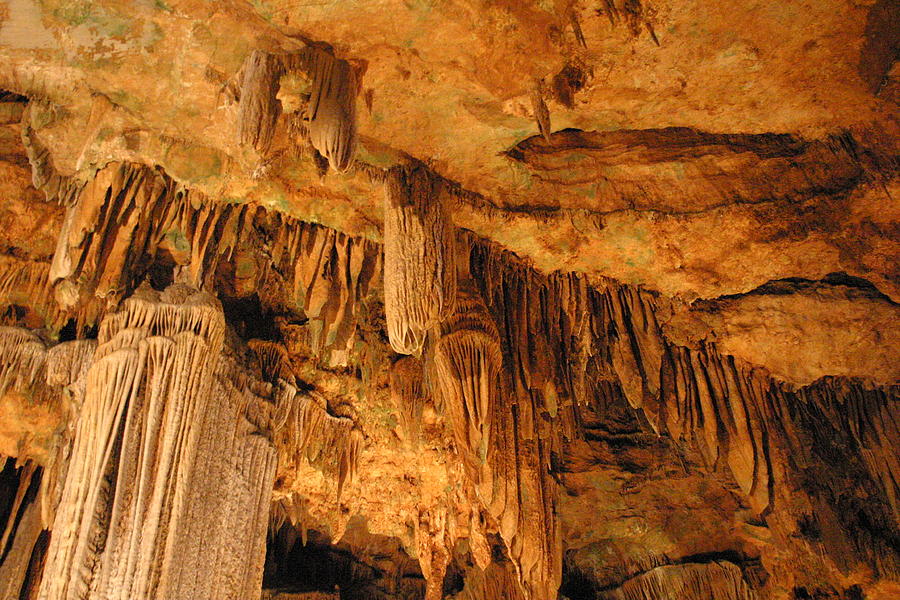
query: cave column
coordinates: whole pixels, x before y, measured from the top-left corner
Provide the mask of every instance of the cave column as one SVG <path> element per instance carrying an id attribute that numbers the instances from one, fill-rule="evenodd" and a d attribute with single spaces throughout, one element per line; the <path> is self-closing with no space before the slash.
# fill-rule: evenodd
<path id="1" fill-rule="evenodd" d="M 247 418 L 258 413 L 259 396 L 250 391 L 246 378 L 223 351 L 225 327 L 222 309 L 213 297 L 176 284 L 161 294 L 143 288 L 101 323 L 97 348 L 87 374 L 68 470 L 56 516 L 40 593 L 41 600 L 236 599 L 260 597 L 268 510 L 276 461 L 275 449 L 263 427 Z"/>

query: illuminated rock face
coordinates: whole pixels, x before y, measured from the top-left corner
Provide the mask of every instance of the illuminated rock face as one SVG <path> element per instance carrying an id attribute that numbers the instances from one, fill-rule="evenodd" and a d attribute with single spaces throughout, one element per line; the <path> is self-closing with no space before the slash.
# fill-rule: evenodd
<path id="1" fill-rule="evenodd" d="M 900 270 L 896 1 L 828 0 L 802 4 L 754 0 L 739 6 L 643 0 L 489 2 L 465 0 L 155 2 L 11 0 L 0 8 L 0 599 L 523 600 L 882 600 L 900 597 Z"/>
<path id="2" fill-rule="evenodd" d="M 52 599 L 191 597 L 196 598 L 236 598 L 259 597 L 267 515 L 276 461 L 275 448 L 264 432 L 268 424 L 250 422 L 259 411 L 252 408 L 253 403 L 266 403 L 223 351 L 224 320 L 215 298 L 175 285 L 160 295 L 142 290 L 124 302 L 123 309 L 104 318 L 90 365 L 86 371 L 65 481 L 53 526 L 39 598 Z"/>
<path id="3" fill-rule="evenodd" d="M 456 289 L 455 236 L 441 193 L 442 184 L 421 165 L 408 168 L 395 168 L 388 173 L 385 188 L 384 221 L 384 299 L 387 329 L 392 349 L 401 354 L 419 354 L 424 346 L 427 331 L 451 315 L 454 306 Z"/>

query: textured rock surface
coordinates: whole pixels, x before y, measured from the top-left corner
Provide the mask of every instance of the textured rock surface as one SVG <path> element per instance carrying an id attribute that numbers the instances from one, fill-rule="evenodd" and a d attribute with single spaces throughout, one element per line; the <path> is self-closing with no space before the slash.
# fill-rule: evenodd
<path id="1" fill-rule="evenodd" d="M 666 0 L 466 0 L 228 1 L 6 0 L 0 8 L 0 600 L 150 598 L 555 600 L 562 599 L 887 600 L 900 596 L 900 297 L 897 8 L 892 0 L 680 4 Z"/>

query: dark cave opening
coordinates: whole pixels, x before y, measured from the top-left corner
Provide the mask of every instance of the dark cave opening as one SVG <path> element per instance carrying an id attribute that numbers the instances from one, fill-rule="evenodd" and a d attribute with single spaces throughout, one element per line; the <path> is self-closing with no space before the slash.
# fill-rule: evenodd
<path id="1" fill-rule="evenodd" d="M 220 294 L 220 298 L 227 322 L 232 325 L 239 337 L 244 340 L 257 339 L 271 341 L 281 341 L 282 337 L 274 319 L 276 315 L 260 302 L 259 295 L 255 293 L 249 296 L 237 298 L 228 297 Z"/>
<path id="2" fill-rule="evenodd" d="M 306 531 L 305 541 L 300 529 L 286 522 L 268 536 L 263 582 L 264 598 L 290 597 L 289 594 L 319 593 L 320 599 L 363 600 L 397 599 L 408 600 L 420 600 L 424 598 L 425 582 L 417 561 L 409 557 L 397 539 L 368 533 L 358 520 L 351 519 L 347 533 L 336 543 L 327 534 L 311 529 Z"/>

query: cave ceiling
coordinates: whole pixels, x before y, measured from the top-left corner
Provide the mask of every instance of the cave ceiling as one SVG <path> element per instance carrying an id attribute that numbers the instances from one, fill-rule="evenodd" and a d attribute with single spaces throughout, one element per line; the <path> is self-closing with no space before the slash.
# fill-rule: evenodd
<path id="1" fill-rule="evenodd" d="M 0 0 L 0 459 L 0 599 L 222 598 L 323 598 L 339 586 L 345 598 L 557 599 L 884 599 L 900 597 L 900 122 L 900 5 L 894 0 L 820 0 L 684 3 L 654 0 Z M 214 552 L 174 566 L 208 530 Z M 204 587 L 190 573 L 214 573 Z"/>

